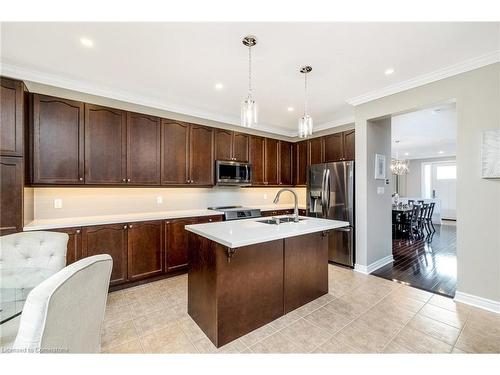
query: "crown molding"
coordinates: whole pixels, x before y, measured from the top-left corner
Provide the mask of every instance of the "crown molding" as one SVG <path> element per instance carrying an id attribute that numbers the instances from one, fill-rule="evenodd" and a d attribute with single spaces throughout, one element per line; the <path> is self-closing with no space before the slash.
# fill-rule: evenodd
<path id="1" fill-rule="evenodd" d="M 12 64 L 8 64 L 1 62 L 1 75 L 7 76 L 16 79 L 30 81 L 60 88 L 121 101 L 152 108 L 218 122 L 236 126 L 240 126 L 240 119 L 229 116 L 221 115 L 194 107 L 179 105 L 175 103 L 163 102 L 153 98 L 143 96 L 139 96 L 127 91 L 113 89 L 99 85 L 86 83 L 80 80 L 70 79 L 49 73 Z M 259 124 L 251 129 L 292 138 L 297 136 L 297 131 L 290 131 L 267 124 Z"/>
<path id="2" fill-rule="evenodd" d="M 495 63 L 500 62 L 500 49 L 474 58 L 425 74 L 419 76 L 408 80 L 360 95 L 347 100 L 346 102 L 351 105 L 356 106 L 377 99 L 404 91 L 427 84 L 476 69 Z"/>

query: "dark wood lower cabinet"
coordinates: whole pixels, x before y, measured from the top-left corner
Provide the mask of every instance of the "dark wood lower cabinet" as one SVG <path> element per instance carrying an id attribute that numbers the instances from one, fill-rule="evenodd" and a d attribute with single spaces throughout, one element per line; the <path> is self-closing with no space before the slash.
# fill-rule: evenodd
<path id="1" fill-rule="evenodd" d="M 273 216 L 286 215 L 293 214 L 294 209 L 288 209 L 284 210 L 277 210 L 263 211 L 261 212 L 262 216 L 266 217 Z"/>
<path id="2" fill-rule="evenodd" d="M 22 231 L 23 225 L 23 158 L 17 157 L 5 157 L 1 156 L 0 161 L 0 235 L 6 235 Z"/>
<path id="3" fill-rule="evenodd" d="M 83 256 L 86 257 L 99 254 L 109 254 L 113 259 L 113 266 L 110 284 L 111 286 L 127 282 L 127 224 L 112 224 L 107 225 L 84 227 L 82 231 L 82 240 Z"/>
<path id="4" fill-rule="evenodd" d="M 128 232 L 127 236 L 128 242 L 128 255 L 127 259 L 128 269 L 128 280 L 133 281 L 149 277 L 160 275 L 163 270 L 163 220 L 158 221 L 136 222 L 128 224 Z"/>
<path id="5" fill-rule="evenodd" d="M 68 265 L 74 262 L 83 258 L 82 249 L 82 235 L 80 226 L 75 228 L 65 228 L 50 230 L 55 232 L 66 233 L 69 237 L 67 246 L 66 265 Z"/>

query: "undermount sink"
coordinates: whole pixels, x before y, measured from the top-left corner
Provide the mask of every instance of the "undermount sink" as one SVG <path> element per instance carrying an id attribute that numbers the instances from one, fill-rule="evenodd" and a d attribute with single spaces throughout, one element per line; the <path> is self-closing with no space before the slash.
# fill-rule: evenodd
<path id="1" fill-rule="evenodd" d="M 268 224 L 273 224 L 277 225 L 282 223 L 293 222 L 294 222 L 294 218 L 292 217 L 281 217 L 279 218 L 273 218 L 269 219 L 259 220 L 257 222 Z M 304 218 L 299 218 L 298 220 L 300 221 L 305 220 Z"/>

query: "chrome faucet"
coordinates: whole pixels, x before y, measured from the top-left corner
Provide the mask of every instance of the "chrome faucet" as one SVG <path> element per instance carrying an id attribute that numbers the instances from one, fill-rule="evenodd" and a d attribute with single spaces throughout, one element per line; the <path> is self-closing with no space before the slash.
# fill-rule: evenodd
<path id="1" fill-rule="evenodd" d="M 295 191 L 287 188 L 283 188 L 281 189 L 280 189 L 276 195 L 276 196 L 273 201 L 274 204 L 277 204 L 279 202 L 279 198 L 282 192 L 287 191 L 291 192 L 294 196 L 294 215 L 293 213 L 294 222 L 299 222 L 298 207 L 298 197 Z"/>

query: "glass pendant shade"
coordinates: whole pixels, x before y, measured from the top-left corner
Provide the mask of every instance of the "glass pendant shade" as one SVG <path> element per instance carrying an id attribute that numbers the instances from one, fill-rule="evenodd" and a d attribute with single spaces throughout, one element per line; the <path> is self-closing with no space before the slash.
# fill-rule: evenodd
<path id="1" fill-rule="evenodd" d="M 250 95 L 246 99 L 242 101 L 241 108 L 241 125 L 245 127 L 251 127 L 257 123 L 257 104 Z"/>
<path id="2" fill-rule="evenodd" d="M 311 116 L 307 114 L 304 115 L 304 116 L 299 119 L 298 130 L 298 136 L 301 138 L 305 138 L 312 135 L 313 124 L 313 120 Z"/>
<path id="3" fill-rule="evenodd" d="M 391 167 L 391 172 L 396 175 L 405 175 L 409 173 L 409 164 L 408 160 L 401 160 L 396 158 L 392 158 L 390 169 Z"/>

